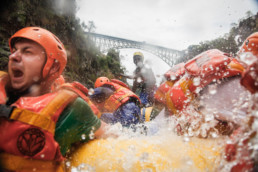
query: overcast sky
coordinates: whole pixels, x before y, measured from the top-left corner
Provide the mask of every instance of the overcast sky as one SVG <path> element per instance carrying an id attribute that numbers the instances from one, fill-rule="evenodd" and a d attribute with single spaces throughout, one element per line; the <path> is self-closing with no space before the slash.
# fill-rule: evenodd
<path id="1" fill-rule="evenodd" d="M 246 17 L 246 12 L 250 11 L 255 15 L 258 11 L 258 0 L 76 0 L 79 7 L 77 14 L 78 17 L 87 24 L 89 21 L 93 21 L 96 26 L 95 32 L 97 33 L 143 42 L 161 46 L 178 50 L 184 50 L 190 45 L 197 44 L 202 41 L 211 40 L 220 37 L 229 32 L 232 23 L 238 23 L 239 19 Z M 144 52 L 147 61 L 149 60 L 152 64 L 156 64 L 152 67 L 157 76 L 158 75 L 162 74 L 169 69 L 169 66 L 160 61 L 147 52 Z M 121 50 L 120 55 L 126 59 L 128 56 L 130 59 L 128 66 L 128 59 L 122 62 L 125 64 L 129 74 L 131 73 L 135 67 L 132 60 L 132 55 L 135 50 Z"/>
<path id="2" fill-rule="evenodd" d="M 86 23 L 93 20 L 97 28 L 94 32 L 98 33 L 138 41 L 145 41 L 145 42 L 174 49 L 181 50 L 186 49 L 189 45 L 196 44 L 202 41 L 209 40 L 222 36 L 229 31 L 232 23 L 238 23 L 238 20 L 246 16 L 246 12 L 250 11 L 254 14 L 256 14 L 258 10 L 258 0 L 77 0 L 79 8 L 76 16 Z"/>

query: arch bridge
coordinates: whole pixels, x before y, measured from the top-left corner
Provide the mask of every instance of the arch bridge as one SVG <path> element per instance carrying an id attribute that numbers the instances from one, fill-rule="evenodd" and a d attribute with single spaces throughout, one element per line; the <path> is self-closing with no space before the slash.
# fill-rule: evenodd
<path id="1" fill-rule="evenodd" d="M 108 52 L 109 49 L 121 49 L 128 48 L 141 49 L 149 52 L 159 57 L 160 58 L 171 67 L 176 63 L 177 59 L 181 58 L 183 56 L 183 52 L 181 51 L 176 50 L 163 47 L 146 43 L 144 42 L 139 42 L 111 36 L 94 33 L 89 32 L 85 32 L 87 38 L 91 39 L 100 50 L 102 53 Z"/>

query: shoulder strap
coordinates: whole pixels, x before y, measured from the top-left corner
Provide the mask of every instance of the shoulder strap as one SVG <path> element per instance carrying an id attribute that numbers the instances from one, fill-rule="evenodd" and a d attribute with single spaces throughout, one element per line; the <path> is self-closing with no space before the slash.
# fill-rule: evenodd
<path id="1" fill-rule="evenodd" d="M 60 111 L 64 109 L 70 102 L 74 100 L 77 96 L 76 94 L 68 90 L 59 90 L 55 98 L 39 113 L 37 113 L 24 109 L 15 108 L 12 113 L 10 119 L 16 120 L 35 126 L 39 127 L 50 132 L 54 135 L 55 129 L 55 125 L 56 123 L 50 118 L 58 111 Z"/>
<path id="2" fill-rule="evenodd" d="M 130 89 L 128 85 L 121 81 L 116 79 L 111 79 L 111 82 L 113 82 L 120 85 L 121 86 L 126 87 L 124 88 Z"/>
<path id="3" fill-rule="evenodd" d="M 101 116 L 101 113 L 98 109 L 91 101 L 88 96 L 88 90 L 85 86 L 78 82 L 75 82 L 71 83 L 66 83 L 64 84 L 59 88 L 69 90 L 73 92 L 79 96 L 88 103 L 88 104 L 91 108 L 95 115 L 99 117 Z"/>
<path id="4" fill-rule="evenodd" d="M 64 89 L 60 89 L 62 90 L 59 90 L 56 97 L 41 111 L 41 114 L 51 117 L 61 108 L 62 108 L 62 110 L 71 102 L 77 98 L 78 96 L 77 94 L 69 90 Z"/>

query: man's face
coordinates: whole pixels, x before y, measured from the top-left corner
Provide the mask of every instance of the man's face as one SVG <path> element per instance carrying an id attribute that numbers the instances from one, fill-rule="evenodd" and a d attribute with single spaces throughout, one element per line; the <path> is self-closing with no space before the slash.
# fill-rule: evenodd
<path id="1" fill-rule="evenodd" d="M 135 55 L 133 58 L 135 66 L 136 65 L 140 62 L 142 62 L 142 57 L 138 55 Z"/>
<path id="2" fill-rule="evenodd" d="M 14 44 L 12 51 L 13 53 L 9 56 L 8 71 L 10 78 L 12 88 L 18 91 L 23 91 L 29 88 L 35 84 L 38 84 L 42 79 L 42 72 L 44 65 L 46 61 L 46 55 L 44 49 L 40 45 L 33 41 L 26 39 L 21 39 Z"/>

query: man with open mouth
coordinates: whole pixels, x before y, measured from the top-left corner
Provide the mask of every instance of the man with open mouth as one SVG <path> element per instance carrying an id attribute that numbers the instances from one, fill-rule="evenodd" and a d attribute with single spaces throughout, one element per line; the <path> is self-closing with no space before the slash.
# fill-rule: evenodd
<path id="1" fill-rule="evenodd" d="M 47 30 L 39 27 L 28 27 L 20 30 L 13 35 L 9 40 L 9 44 L 11 52 L 8 65 L 8 73 L 0 72 L 0 162 L 3 169 L 9 171 L 65 171 L 64 162 L 65 156 L 70 149 L 72 144 L 79 142 L 86 142 L 102 134 L 104 123 L 100 121 L 94 113 L 92 109 L 96 109 L 87 96 L 87 88 L 77 82 L 62 84 L 54 90 L 50 88 L 61 75 L 67 63 L 67 55 L 64 46 L 56 36 Z"/>

